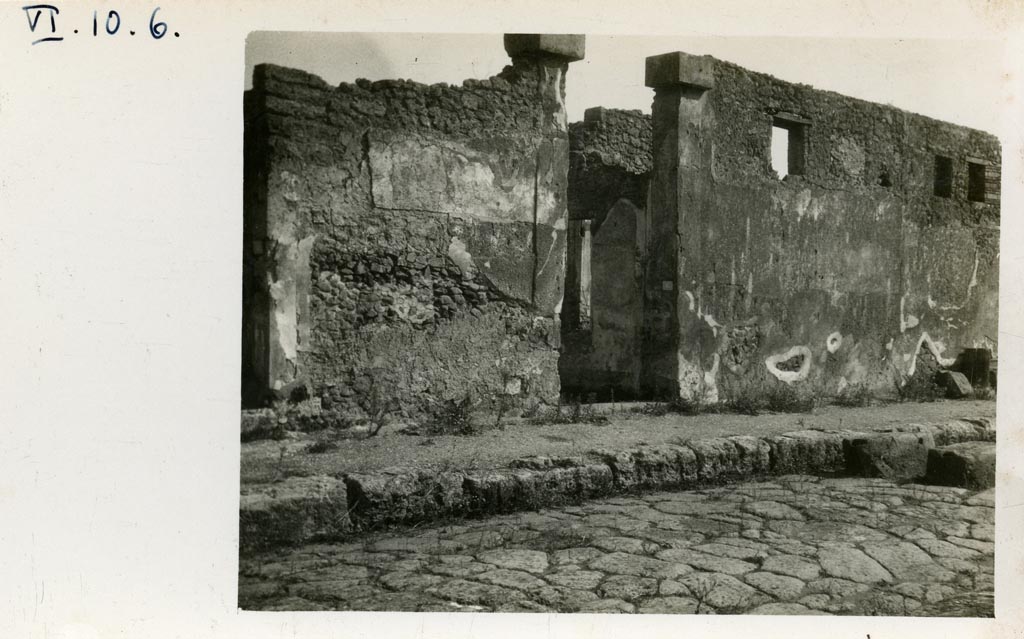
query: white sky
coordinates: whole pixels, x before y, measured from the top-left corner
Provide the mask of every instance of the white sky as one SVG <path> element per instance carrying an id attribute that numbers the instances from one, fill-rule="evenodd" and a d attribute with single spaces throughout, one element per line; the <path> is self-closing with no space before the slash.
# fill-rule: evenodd
<path id="1" fill-rule="evenodd" d="M 949 40 L 653 36 L 592 36 L 587 36 L 585 60 L 571 64 L 567 80 L 567 105 L 570 121 L 582 120 L 584 109 L 594 106 L 635 109 L 650 113 L 653 91 L 643 86 L 644 60 L 647 56 L 679 50 L 695 54 L 707 54 L 793 82 L 799 82 L 997 133 L 1004 83 L 1002 42 L 995 40 Z M 264 61 L 311 71 L 333 85 L 362 77 L 372 79 L 406 78 L 426 83 L 445 82 L 456 84 L 467 78 L 481 78 L 496 74 L 510 61 L 503 48 L 501 35 L 271 32 L 251 33 L 246 46 L 246 87 L 251 86 L 252 65 Z"/>

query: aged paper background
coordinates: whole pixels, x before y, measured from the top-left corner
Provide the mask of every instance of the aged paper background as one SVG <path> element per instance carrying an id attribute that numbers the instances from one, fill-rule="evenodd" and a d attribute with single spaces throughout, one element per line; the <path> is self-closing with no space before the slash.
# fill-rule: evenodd
<path id="1" fill-rule="evenodd" d="M 157 2 L 56 2 L 64 42 L 33 44 L 22 2 L 0 4 L 0 359 L 0 637 L 581 637 L 706 635 L 776 637 L 1024 637 L 1024 563 L 1020 365 L 1024 333 L 1022 189 L 1024 154 L 1024 3 L 1012 0 L 798 2 L 794 0 L 611 2 L 396 2 L 163 2 L 158 17 L 170 30 L 160 41 L 150 37 L 147 24 Z M 334 613 L 241 613 L 236 610 L 242 167 L 242 92 L 245 86 L 245 37 L 255 30 L 503 33 L 518 32 L 655 35 L 683 50 L 697 38 L 730 38 L 718 55 L 745 65 L 766 37 L 831 38 L 838 49 L 784 40 L 773 53 L 781 59 L 843 77 L 820 87 L 852 92 L 839 79 L 868 87 L 913 67 L 888 67 L 884 51 L 908 51 L 890 41 L 921 39 L 921 75 L 898 75 L 910 92 L 946 101 L 965 116 L 927 113 L 998 133 L 1003 142 L 1001 370 L 996 620 L 932 620 L 892 618 L 626 617 L 587 615 L 481 615 Z M 103 16 L 114 8 L 137 34 L 103 37 Z M 99 11 L 101 36 L 91 36 L 93 9 Z M 1002 68 L 1001 82 L 985 82 L 991 67 Z"/>

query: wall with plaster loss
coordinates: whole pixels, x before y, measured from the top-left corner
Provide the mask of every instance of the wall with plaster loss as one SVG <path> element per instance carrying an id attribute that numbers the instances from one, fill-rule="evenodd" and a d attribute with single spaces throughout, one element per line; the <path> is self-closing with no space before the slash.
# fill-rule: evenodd
<path id="1" fill-rule="evenodd" d="M 558 319 L 564 276 L 568 134 L 564 108 L 564 82 L 569 62 L 583 56 L 582 36 L 506 36 L 506 46 L 513 63 L 495 78 L 465 81 L 463 86 L 425 85 L 403 80 L 347 83 L 334 87 L 305 72 L 265 64 L 255 67 L 252 90 L 245 95 L 245 186 L 243 396 L 248 405 L 309 394 L 329 414 L 357 415 L 375 411 L 386 401 L 389 410 L 417 416 L 439 401 L 472 395 L 478 402 L 492 402 L 503 393 L 515 394 L 524 404 L 557 401 Z"/>
<path id="2" fill-rule="evenodd" d="M 648 59 L 647 84 L 656 90 L 653 112 L 652 237 L 645 293 L 645 383 L 652 392 L 674 390 L 684 397 L 725 397 L 748 381 L 797 385 L 831 395 L 852 384 L 865 384 L 878 393 L 889 393 L 915 371 L 921 352 L 950 365 L 963 347 L 996 348 L 998 292 L 1000 145 L 994 136 L 893 108 L 786 82 L 708 57 L 674 53 Z M 790 129 L 789 175 L 781 180 L 771 166 L 772 124 Z M 937 156 L 951 160 L 948 196 L 937 183 Z M 970 162 L 981 181 L 969 187 Z"/>
<path id="3" fill-rule="evenodd" d="M 592 395 L 604 401 L 636 397 L 639 393 L 643 301 L 642 301 L 648 183 L 651 166 L 651 117 L 638 111 L 624 111 L 597 107 L 586 110 L 584 121 L 570 124 L 569 221 L 566 291 L 562 309 L 562 356 L 559 363 L 562 388 L 567 395 L 586 399 Z"/>

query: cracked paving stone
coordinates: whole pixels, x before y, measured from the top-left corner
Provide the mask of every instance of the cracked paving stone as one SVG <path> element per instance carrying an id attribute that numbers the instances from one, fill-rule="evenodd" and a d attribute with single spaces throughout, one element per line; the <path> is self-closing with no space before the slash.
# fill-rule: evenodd
<path id="1" fill-rule="evenodd" d="M 261 608 L 261 610 L 272 611 L 327 611 L 334 608 L 297 596 L 290 596 L 281 599 L 267 606 Z"/>
<path id="2" fill-rule="evenodd" d="M 976 540 L 982 541 L 995 542 L 994 526 L 991 524 L 975 524 L 970 527 L 969 536 Z M 958 534 L 956 535 L 948 535 L 951 536 L 966 537 L 968 534 Z"/>
<path id="3" fill-rule="evenodd" d="M 673 578 L 691 572 L 691 568 L 687 565 L 661 559 L 616 552 L 598 558 L 587 564 L 591 569 L 618 575 L 629 575 L 650 577 Z"/>
<path id="4" fill-rule="evenodd" d="M 684 597 L 667 596 L 665 597 L 656 597 L 646 601 L 638 608 L 637 612 L 648 614 L 691 614 L 696 612 L 698 604 L 696 600 L 688 597 Z"/>
<path id="5" fill-rule="evenodd" d="M 994 543 L 959 537 L 950 537 L 946 540 L 957 545 L 972 549 L 984 554 L 993 554 L 995 549 Z"/>
<path id="6" fill-rule="evenodd" d="M 605 554 L 601 551 L 590 547 L 574 547 L 555 551 L 552 555 L 552 562 L 558 565 L 575 564 L 586 563 Z"/>
<path id="7" fill-rule="evenodd" d="M 916 545 L 902 541 L 864 543 L 862 546 L 865 553 L 877 561 L 899 580 L 922 581 L 948 581 L 954 578 L 954 574 L 936 563 L 929 554 Z"/>
<path id="8" fill-rule="evenodd" d="M 557 586 L 545 586 L 535 590 L 531 590 L 529 594 L 532 599 L 565 612 L 574 612 L 587 603 L 599 598 L 595 592 Z"/>
<path id="9" fill-rule="evenodd" d="M 819 549 L 818 557 L 821 567 L 828 575 L 839 578 L 861 583 L 891 582 L 894 578 L 882 565 L 858 549 L 838 546 Z"/>
<path id="10" fill-rule="evenodd" d="M 599 584 L 604 577 L 602 573 L 594 571 L 579 570 L 573 572 L 550 574 L 544 577 L 549 584 L 580 590 L 594 590 Z"/>
<path id="11" fill-rule="evenodd" d="M 547 584 L 542 580 L 528 573 L 522 571 L 502 568 L 500 568 L 476 574 L 472 577 L 474 580 L 481 581 L 494 585 L 522 590 L 544 587 Z"/>
<path id="12" fill-rule="evenodd" d="M 794 508 L 786 504 L 776 501 L 758 501 L 744 504 L 741 509 L 758 516 L 773 520 L 789 520 L 804 521 L 804 515 Z"/>
<path id="13" fill-rule="evenodd" d="M 798 596 L 805 588 L 804 582 L 797 578 L 784 576 L 768 572 L 755 572 L 744 575 L 746 583 L 768 594 L 777 599 L 792 599 Z"/>
<path id="14" fill-rule="evenodd" d="M 665 579 L 659 585 L 658 594 L 662 596 L 673 596 L 682 595 L 686 596 L 690 595 L 689 589 L 683 584 L 675 580 Z"/>
<path id="15" fill-rule="evenodd" d="M 363 582 L 351 580 L 331 580 L 327 581 L 303 582 L 288 587 L 289 594 L 306 599 L 320 602 L 341 601 L 379 594 L 380 590 Z"/>
<path id="16" fill-rule="evenodd" d="M 982 555 L 979 551 L 954 544 L 947 541 L 932 539 L 923 539 L 916 542 L 921 548 L 929 554 L 935 557 L 950 557 L 962 559 L 972 559 Z"/>
<path id="17" fill-rule="evenodd" d="M 384 586 L 392 590 L 404 590 L 411 589 L 422 590 L 428 587 L 439 584 L 444 581 L 442 577 L 435 575 L 428 575 L 405 571 L 388 572 L 378 579 Z"/>
<path id="18" fill-rule="evenodd" d="M 831 602 L 831 598 L 829 595 L 822 593 L 812 594 L 800 598 L 797 602 L 809 608 L 819 610 L 823 609 Z"/>
<path id="19" fill-rule="evenodd" d="M 529 600 L 519 601 L 505 603 L 495 608 L 494 612 L 517 612 L 540 613 L 553 612 L 551 608 Z"/>
<path id="20" fill-rule="evenodd" d="M 621 599 L 600 599 L 586 603 L 579 608 L 579 613 L 632 613 L 636 610 L 634 605 Z"/>
<path id="21" fill-rule="evenodd" d="M 631 537 L 605 537 L 594 541 L 592 546 L 610 552 L 617 552 L 628 553 L 638 555 L 644 555 L 661 549 L 659 545 L 651 542 Z"/>
<path id="22" fill-rule="evenodd" d="M 687 549 L 668 549 L 655 554 L 658 559 L 676 563 L 682 563 L 702 570 L 733 575 L 741 574 L 755 570 L 757 566 L 750 562 L 707 554 Z"/>
<path id="23" fill-rule="evenodd" d="M 869 590 L 871 586 L 865 583 L 861 583 L 833 577 L 828 577 L 810 582 L 807 586 L 808 591 L 814 593 L 825 593 L 834 597 L 843 598 L 855 595 Z"/>
<path id="24" fill-rule="evenodd" d="M 827 614 L 819 611 L 812 610 L 801 604 L 795 603 L 767 603 L 750 610 L 748 614 L 761 615 L 800 615 Z"/>
<path id="25" fill-rule="evenodd" d="M 455 579 L 427 589 L 427 593 L 462 604 L 476 605 L 501 602 L 506 602 L 512 600 L 520 600 L 524 598 L 524 594 L 516 590 L 493 585 L 482 584 L 461 579 Z"/>
<path id="26" fill-rule="evenodd" d="M 725 557 L 744 560 L 767 557 L 767 551 L 735 545 L 715 542 L 693 546 L 693 550 L 721 557 Z"/>
<path id="27" fill-rule="evenodd" d="M 627 601 L 634 601 L 640 598 L 656 594 L 658 590 L 658 581 L 652 578 L 629 575 L 613 575 L 605 580 L 598 588 L 598 594 L 603 598 L 621 599 Z"/>
<path id="28" fill-rule="evenodd" d="M 535 550 L 505 549 L 495 549 L 476 554 L 477 560 L 504 568 L 536 573 L 542 573 L 547 570 L 549 564 L 547 554 L 541 551 Z"/>
<path id="29" fill-rule="evenodd" d="M 824 541 L 852 542 L 876 540 L 883 540 L 888 538 L 888 534 L 857 523 L 848 523 L 833 521 L 813 521 L 801 522 L 782 520 L 774 520 L 768 523 L 769 530 L 787 539 L 792 539 L 809 543 L 818 543 Z M 825 519 L 831 519 L 826 513 Z M 862 521 L 864 516 L 858 516 Z M 817 518 L 816 514 L 811 518 Z"/>
<path id="30" fill-rule="evenodd" d="M 761 570 L 798 578 L 799 580 L 808 581 L 817 578 L 820 573 L 820 567 L 817 563 L 798 556 L 781 554 L 770 556 L 761 563 Z"/>
<path id="31" fill-rule="evenodd" d="M 729 575 L 705 573 L 696 573 L 682 578 L 678 580 L 689 589 L 693 598 L 722 611 L 740 610 L 765 603 L 770 599 L 750 586 Z"/>
<path id="32" fill-rule="evenodd" d="M 638 536 L 656 543 L 664 547 L 677 548 L 684 548 L 699 544 L 705 540 L 705 536 L 701 534 L 688 531 L 681 531 L 665 530 L 658 528 L 649 528 L 636 532 Z"/>

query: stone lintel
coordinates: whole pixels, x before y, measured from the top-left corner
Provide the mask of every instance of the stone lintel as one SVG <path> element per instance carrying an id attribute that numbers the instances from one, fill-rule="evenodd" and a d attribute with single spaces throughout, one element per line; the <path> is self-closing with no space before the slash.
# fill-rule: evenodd
<path id="1" fill-rule="evenodd" d="M 652 88 L 664 88 L 676 86 L 687 86 L 705 90 L 714 88 L 714 68 L 715 60 L 710 56 L 697 56 L 681 52 L 673 52 L 646 58 L 645 79 L 645 86 Z"/>
<path id="2" fill-rule="evenodd" d="M 525 56 L 549 56 L 562 58 L 570 62 L 582 60 L 585 54 L 585 36 L 570 34 L 504 34 L 504 47 L 510 57 Z"/>

